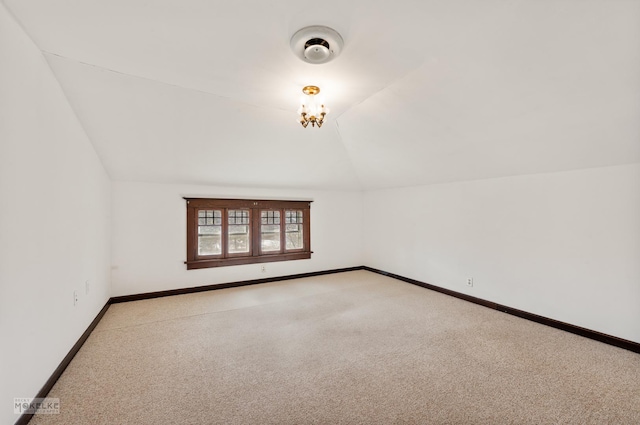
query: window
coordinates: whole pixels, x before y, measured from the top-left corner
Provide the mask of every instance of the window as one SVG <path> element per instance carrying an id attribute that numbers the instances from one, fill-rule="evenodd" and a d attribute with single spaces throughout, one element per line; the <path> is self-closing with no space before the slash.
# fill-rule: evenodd
<path id="1" fill-rule="evenodd" d="M 310 201 L 283 201 L 185 198 L 187 204 L 187 269 L 192 269 L 289 260 L 306 259 L 311 258 L 310 241 Z"/>

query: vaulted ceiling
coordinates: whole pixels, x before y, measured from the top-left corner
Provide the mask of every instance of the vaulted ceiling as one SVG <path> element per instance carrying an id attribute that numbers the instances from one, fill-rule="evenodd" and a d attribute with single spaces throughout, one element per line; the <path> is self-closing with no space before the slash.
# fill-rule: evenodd
<path id="1" fill-rule="evenodd" d="M 320 2 L 245 0 L 3 0 L 8 8 L 41 50 L 113 180 L 252 186 L 357 189 L 403 186 L 565 170 L 640 162 L 640 0 L 328 0 Z M 295 57 L 288 46 L 291 35 L 307 25 L 327 25 L 341 33 L 346 43 L 340 57 L 325 65 L 308 65 Z M 319 85 L 332 112 L 323 128 L 302 128 L 295 119 L 302 86 Z"/>

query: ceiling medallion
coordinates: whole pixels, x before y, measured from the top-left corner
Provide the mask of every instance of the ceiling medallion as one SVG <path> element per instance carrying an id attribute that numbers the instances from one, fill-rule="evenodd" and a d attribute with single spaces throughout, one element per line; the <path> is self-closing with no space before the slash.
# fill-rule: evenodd
<path id="1" fill-rule="evenodd" d="M 329 109 L 316 98 L 316 95 L 320 93 L 320 88 L 316 86 L 306 86 L 301 90 L 304 94 L 304 98 L 300 107 L 297 113 L 300 115 L 298 121 L 305 129 L 310 123 L 313 127 L 317 126 L 319 129 L 324 122 L 325 116 L 329 113 Z"/>

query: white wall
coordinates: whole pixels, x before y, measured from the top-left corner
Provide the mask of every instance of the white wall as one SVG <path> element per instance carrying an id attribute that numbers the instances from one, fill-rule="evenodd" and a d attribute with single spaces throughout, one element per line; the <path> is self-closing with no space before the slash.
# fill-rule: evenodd
<path id="1" fill-rule="evenodd" d="M 19 418 L 13 414 L 13 397 L 34 397 L 64 357 L 107 301 L 109 294 L 109 268 L 110 262 L 109 239 L 110 182 L 98 158 L 65 98 L 41 53 L 18 26 L 0 2 L 0 336 L 0 423 L 11 424 Z M 73 307 L 73 290 L 78 290 L 79 304 Z M 85 294 L 85 283 L 90 282 L 90 292 Z"/>
<path id="2" fill-rule="evenodd" d="M 367 191 L 364 196 L 365 215 L 364 260 L 366 265 L 604 333 L 640 342 L 640 163 L 622 166 L 397 189 Z M 474 277 L 474 287 L 466 287 L 466 277 Z"/>
<path id="3" fill-rule="evenodd" d="M 113 182 L 113 246 L 112 295 L 116 296 L 271 277 L 356 266 L 362 265 L 362 196 L 361 192 L 337 191 L 254 189 L 187 185 L 156 184 L 124 182 Z M 186 204 L 182 196 L 270 199 L 313 199 L 311 206 L 311 244 L 313 253 L 311 259 L 192 270 L 186 270 Z M 266 265 L 267 273 L 260 272 L 262 265 Z"/>

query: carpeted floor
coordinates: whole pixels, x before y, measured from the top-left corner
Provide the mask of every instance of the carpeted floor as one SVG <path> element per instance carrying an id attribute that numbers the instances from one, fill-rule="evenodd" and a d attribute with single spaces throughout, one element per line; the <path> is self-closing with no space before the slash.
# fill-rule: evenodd
<path id="1" fill-rule="evenodd" d="M 373 273 L 360 271 L 113 305 L 48 396 L 61 398 L 60 415 L 36 415 L 30 424 L 531 424 L 640 424 L 640 355 L 515 317 Z"/>

